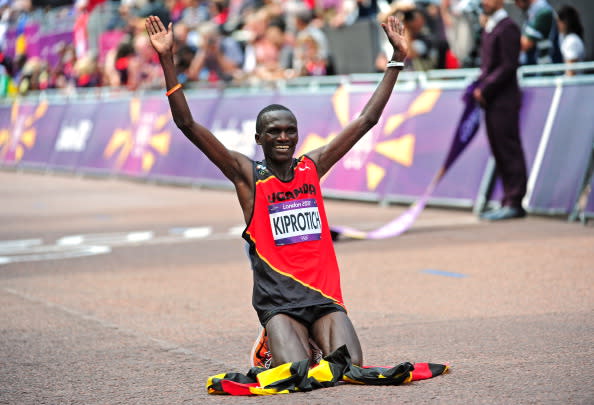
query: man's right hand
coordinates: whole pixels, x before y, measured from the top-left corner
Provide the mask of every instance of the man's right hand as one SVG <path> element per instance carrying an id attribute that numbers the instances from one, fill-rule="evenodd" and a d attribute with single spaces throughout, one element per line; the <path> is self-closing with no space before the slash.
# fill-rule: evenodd
<path id="1" fill-rule="evenodd" d="M 172 23 L 169 23 L 167 30 L 158 16 L 148 16 L 145 21 L 145 26 L 148 33 L 152 45 L 156 52 L 160 55 L 173 52 L 173 40 Z"/>

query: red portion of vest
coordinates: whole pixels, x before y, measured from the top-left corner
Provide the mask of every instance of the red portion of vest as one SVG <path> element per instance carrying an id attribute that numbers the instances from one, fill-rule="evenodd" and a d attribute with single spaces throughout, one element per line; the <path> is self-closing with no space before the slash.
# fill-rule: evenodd
<path id="1" fill-rule="evenodd" d="M 316 167 L 313 161 L 306 156 L 302 156 L 294 168 L 293 181 L 283 182 L 271 174 L 268 178 L 257 180 L 253 214 L 245 234 L 256 247 L 258 255 L 275 271 L 309 288 L 319 292 L 344 307 L 340 285 L 340 275 L 326 215 Z M 287 203 L 314 198 L 317 204 L 322 229 L 320 239 L 287 244 L 279 246 L 275 244 L 269 210 L 269 206 L 283 202 Z M 298 302 L 294 306 L 302 306 L 308 303 Z"/>

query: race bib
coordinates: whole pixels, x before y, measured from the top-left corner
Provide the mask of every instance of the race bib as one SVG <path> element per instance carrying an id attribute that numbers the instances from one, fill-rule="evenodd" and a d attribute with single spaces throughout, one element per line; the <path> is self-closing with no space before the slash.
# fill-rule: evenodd
<path id="1" fill-rule="evenodd" d="M 277 246 L 316 240 L 321 238 L 322 227 L 316 200 L 314 199 L 302 199 L 299 200 L 268 205 L 270 221 L 274 240 Z"/>

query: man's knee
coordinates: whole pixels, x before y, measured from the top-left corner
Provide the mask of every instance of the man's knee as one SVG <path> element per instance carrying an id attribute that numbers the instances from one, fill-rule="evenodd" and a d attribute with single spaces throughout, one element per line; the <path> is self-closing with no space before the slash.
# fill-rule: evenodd
<path id="1" fill-rule="evenodd" d="M 358 366 L 362 366 L 363 362 L 363 358 L 362 351 L 360 345 L 358 345 L 355 347 L 349 348 L 348 344 L 346 349 L 349 349 L 349 353 L 351 357 L 351 363 Z"/>
<path id="2" fill-rule="evenodd" d="M 345 344 L 350 354 L 352 363 L 360 366 L 363 362 L 363 356 L 359 340 L 353 325 L 346 313 L 342 312 L 334 312 L 323 317 L 315 322 L 312 328 L 312 334 L 314 339 L 325 355 L 328 355 Z"/>
<path id="3" fill-rule="evenodd" d="M 269 346 L 272 354 L 273 366 L 277 366 L 286 363 L 300 361 L 311 357 L 311 350 L 308 343 L 309 339 L 307 328 L 302 324 L 285 314 L 274 315 L 266 325 L 267 332 L 269 339 Z"/>

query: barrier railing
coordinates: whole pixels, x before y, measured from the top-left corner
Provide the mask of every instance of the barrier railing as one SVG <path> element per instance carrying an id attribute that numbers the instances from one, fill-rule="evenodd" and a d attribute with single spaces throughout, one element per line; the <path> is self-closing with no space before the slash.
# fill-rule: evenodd
<path id="1" fill-rule="evenodd" d="M 285 80 L 250 82 L 242 84 L 227 83 L 190 82 L 186 84 L 185 90 L 191 92 L 195 90 L 212 92 L 221 91 L 229 91 L 242 93 L 259 92 L 263 90 L 286 91 L 295 90 L 317 92 L 323 90 L 333 90 L 342 85 L 348 85 L 363 88 L 373 88 L 380 82 L 383 75 L 379 73 L 362 73 L 358 74 L 327 76 L 315 76 L 301 77 Z M 594 62 L 578 62 L 580 63 L 523 66 L 518 69 L 518 77 L 522 87 L 555 86 L 560 80 L 565 84 L 589 84 L 594 83 Z M 478 76 L 480 71 L 477 67 L 468 69 L 454 69 L 432 70 L 424 72 L 410 71 L 401 72 L 396 86 L 396 90 L 435 89 L 463 89 Z M 105 87 L 93 88 L 79 88 L 75 87 L 64 89 L 50 89 L 42 91 L 33 91 L 26 95 L 21 97 L 25 99 L 34 100 L 42 99 L 56 101 L 63 99 L 87 99 L 126 98 L 161 92 L 163 89 L 142 89 L 132 92 L 122 88 Z M 12 104 L 12 98 L 2 98 L 0 104 Z M 574 76 L 563 75 L 568 69 L 579 73 Z"/>

